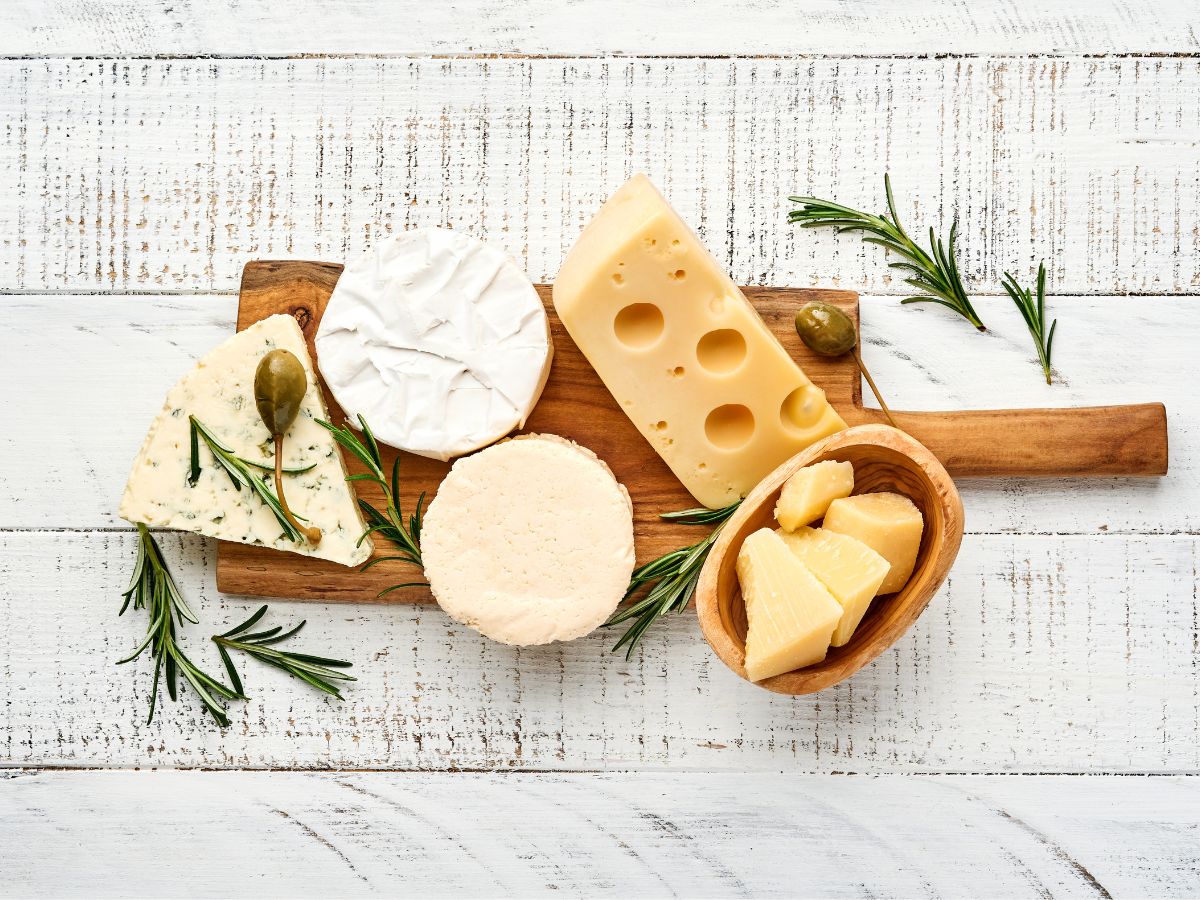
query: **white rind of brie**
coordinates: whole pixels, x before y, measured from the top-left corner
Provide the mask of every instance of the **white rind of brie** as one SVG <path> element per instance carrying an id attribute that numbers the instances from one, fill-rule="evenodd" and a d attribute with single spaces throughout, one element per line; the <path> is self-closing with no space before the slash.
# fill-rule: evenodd
<path id="1" fill-rule="evenodd" d="M 533 645 L 570 640 L 591 632 L 608 618 L 625 594 L 635 562 L 632 505 L 628 494 L 605 463 L 588 449 L 555 435 L 522 435 L 456 461 L 425 514 L 420 543 L 425 573 L 437 602 L 451 617 L 500 642 L 513 645 Z"/>
<path id="2" fill-rule="evenodd" d="M 445 461 L 491 444 L 523 425 L 540 396 L 550 370 L 553 348 L 544 307 L 529 279 L 508 256 L 466 235 L 443 228 L 404 231 L 383 241 L 344 269 L 323 315 L 316 337 L 318 364 L 327 386 L 352 422 L 361 414 L 381 442 L 423 456 Z"/>
<path id="3" fill-rule="evenodd" d="M 265 546 L 353 566 L 367 561 L 373 548 L 369 538 L 358 544 L 365 527 L 354 495 L 347 481 L 341 454 L 331 434 L 316 422 L 328 417 L 301 329 L 290 315 L 273 315 L 238 333 L 204 356 L 169 392 L 162 410 L 153 422 L 135 461 L 119 507 L 119 515 L 129 522 L 193 532 L 229 541 Z M 324 532 L 319 545 L 288 540 L 271 510 L 245 487 L 237 491 L 202 440 L 199 445 L 200 477 L 194 486 L 188 483 L 190 464 L 190 416 L 194 415 L 224 445 L 243 458 L 273 467 L 275 442 L 257 412 L 253 391 L 254 378 L 260 358 L 277 347 L 292 352 L 304 365 L 309 385 L 296 420 L 285 435 L 284 467 L 299 468 L 315 463 L 312 471 L 284 476 L 286 497 L 293 512 Z"/>

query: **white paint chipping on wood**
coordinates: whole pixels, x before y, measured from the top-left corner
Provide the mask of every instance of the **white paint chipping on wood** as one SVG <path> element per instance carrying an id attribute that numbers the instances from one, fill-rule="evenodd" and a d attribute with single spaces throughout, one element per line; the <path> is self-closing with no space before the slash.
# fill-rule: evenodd
<path id="1" fill-rule="evenodd" d="M 506 773 L 10 772 L 0 780 L 0 895 L 474 894 L 915 895 L 1194 896 L 1200 886 L 1196 778 L 781 775 L 790 772 L 1200 772 L 1197 406 L 1188 389 L 1200 288 L 1200 42 L 1193 3 L 1144 0 L 845 2 L 690 3 L 688 12 L 626 0 L 461 0 L 455 4 L 246 0 L 16 0 L 0 16 L 0 296 L 0 380 L 6 387 L 0 462 L 0 748 L 0 765 L 513 768 Z M 256 665 L 245 672 L 253 697 L 220 733 L 189 696 L 144 725 L 148 667 L 112 668 L 145 623 L 114 617 L 132 551 L 131 535 L 110 514 L 143 426 L 178 373 L 231 330 L 237 277 L 246 259 L 288 256 L 341 260 L 397 227 L 451 223 L 506 247 L 544 280 L 605 193 L 635 168 L 651 172 L 741 281 L 842 286 L 892 296 L 866 303 L 866 355 L 897 407 L 938 408 L 1167 400 L 1173 469 L 1165 481 L 964 483 L 970 536 L 949 584 L 904 642 L 850 682 L 815 698 L 773 698 L 735 679 L 709 655 L 690 615 L 670 621 L 629 663 L 606 654 L 607 636 L 535 652 L 499 647 L 453 626 L 435 609 L 272 604 L 278 619 L 309 618 L 302 645 L 355 658 L 360 679 L 338 705 Z M 934 310 L 900 310 L 881 255 L 849 238 L 787 229 L 785 194 L 805 190 L 878 210 L 881 171 L 891 169 L 911 230 L 961 221 L 960 257 L 972 287 L 994 295 L 1004 268 L 1025 280 L 1047 258 L 1060 328 L 1057 386 L 1039 386 L 1027 338 L 1004 298 L 980 301 L 994 334 L 977 339 Z M 219 672 L 203 638 L 256 605 L 214 593 L 210 543 L 172 535 L 163 541 L 208 627 L 188 629 L 186 645 Z M 532 774 L 529 769 L 643 769 L 656 773 Z M 166 865 L 148 833 L 189 849 Z M 184 57 L 155 60 L 40 59 L 101 54 Z M 68 419 L 51 415 L 68 391 L 81 401 Z M 1120 292 L 1184 295 L 1120 301 Z M 236 59 L 311 54 L 362 58 Z"/>
<path id="2" fill-rule="evenodd" d="M 345 259 L 390 230 L 439 223 L 470 230 L 522 258 L 534 279 L 549 280 L 586 219 L 631 171 L 648 170 L 740 282 L 840 286 L 892 294 L 902 291 L 877 249 L 825 231 L 797 232 L 785 223 L 789 192 L 832 194 L 846 204 L 882 209 L 882 171 L 891 170 L 904 218 L 916 234 L 959 217 L 961 265 L 973 287 L 996 293 L 1003 268 L 1026 274 L 1044 257 L 1059 293 L 1195 293 L 1200 283 L 1200 184 L 1194 172 L 1200 126 L 1200 60 L 1194 58 L 762 59 L 22 60 L 0 64 L 0 291 L 201 291 L 234 289 L 244 260 L 266 257 Z"/>
<path id="3" fill-rule="evenodd" d="M 186 895 L 208 897 L 408 895 L 412 896 L 782 896 L 1029 897 L 1193 896 L 1200 879 L 1200 778 L 929 777 L 925 778 L 757 775 L 494 775 L 235 773 L 17 773 L 0 780 L 0 844 L 6 869 L 0 895 L 81 897 Z M 188 846 L 165 866 L 161 854 L 166 843 Z"/>
<path id="4" fill-rule="evenodd" d="M 452 4 L 377 0 L 344 0 L 332 6 L 315 0 L 293 0 L 285 8 L 270 0 L 207 0 L 202 4 L 165 0 L 48 0 L 17 5 L 0 37 L 0 55 L 96 55 L 213 54 L 254 56 L 280 54 L 457 54 L 468 53 L 692 55 L 969 53 L 1132 52 L 1192 52 L 1200 48 L 1193 9 L 1184 0 L 1060 0 L 1052 4 L 1030 4 L 1015 0 L 859 0 L 852 4 L 830 0 L 770 0 L 738 5 L 734 16 L 727 2 L 700 0 L 685 4 L 648 4 L 632 0 L 461 0 Z"/>
<path id="5" fill-rule="evenodd" d="M 1194 297 L 1160 299 L 1135 305 L 1122 298 L 1050 298 L 1050 309 L 1061 320 L 1055 353 L 1059 382 L 1048 388 L 1043 384 L 1030 337 L 1009 298 L 984 298 L 979 304 L 993 330 L 978 336 L 958 318 L 940 309 L 901 307 L 895 298 L 873 297 L 862 301 L 866 360 L 895 408 L 946 409 L 1164 401 L 1168 407 L 1172 470 L 1166 479 L 1026 480 L 962 481 L 968 532 L 1102 533 L 1111 532 L 1196 533 L 1200 528 L 1200 403 L 1191 383 L 1174 376 L 1190 367 L 1200 326 L 1200 305 Z M 198 357 L 232 333 L 237 299 L 229 296 L 66 297 L 53 295 L 4 297 L 0 322 L 0 383 L 8 385 L 7 416 L 11 422 L 34 424 L 72 395 L 72 416 L 55 418 L 53 441 L 41 427 L 16 427 L 0 432 L 0 528 L 126 528 L 114 512 L 129 466 L 167 390 Z"/>
<path id="6" fill-rule="evenodd" d="M 818 695 L 794 698 L 770 694 L 735 677 L 710 653 L 690 612 L 656 627 L 630 662 L 606 652 L 614 636 L 604 633 L 564 645 L 522 649 L 496 644 L 451 621 L 437 608 L 272 603 L 277 622 L 309 620 L 295 646 L 355 661 L 358 680 L 339 704 L 259 665 L 245 662 L 242 673 L 252 700 L 232 707 L 232 728 L 218 730 L 191 696 L 166 706 L 151 726 L 144 723 L 150 668 L 146 660 L 121 670 L 111 664 L 136 644 L 146 627 L 143 615 L 115 616 L 135 549 L 131 533 L 11 532 L 0 534 L 0 621 L 23 623 L 0 632 L 0 760 L 9 765 L 614 770 L 637 768 L 817 772 L 1191 772 L 1200 767 L 1200 684 L 1197 649 L 1199 538 L 1162 536 L 969 536 L 946 587 L 899 645 L 852 679 Z M 213 545 L 197 537 L 168 534 L 161 543 L 204 626 L 187 628 L 183 644 L 218 675 L 220 664 L 205 639 L 244 618 L 258 602 L 217 597 L 213 589 Z"/>

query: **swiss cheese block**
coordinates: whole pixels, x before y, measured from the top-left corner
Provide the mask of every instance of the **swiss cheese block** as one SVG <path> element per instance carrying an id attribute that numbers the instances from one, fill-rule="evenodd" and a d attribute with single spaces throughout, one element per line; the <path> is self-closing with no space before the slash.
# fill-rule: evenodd
<path id="1" fill-rule="evenodd" d="M 445 460 L 476 450 L 522 426 L 540 396 L 550 370 L 553 350 L 545 308 L 527 276 L 506 254 L 462 233 L 443 228 L 408 230 L 385 239 L 346 267 L 338 280 L 314 339 L 321 372 L 329 389 L 351 420 L 363 414 L 379 441 L 419 455 Z"/>
<path id="2" fill-rule="evenodd" d="M 722 507 L 742 497 L 777 465 L 818 439 L 845 428 L 845 423 L 782 347 L 736 285 L 644 175 L 637 175 L 617 190 L 586 228 L 563 263 L 553 288 L 553 304 L 564 325 L 626 414 L 697 500 L 708 507 Z"/>
<path id="3" fill-rule="evenodd" d="M 850 536 L 826 530 L 802 527 L 792 532 L 780 529 L 778 533 L 786 545 L 832 594 L 842 607 L 842 615 L 831 639 L 832 646 L 843 646 L 850 640 L 891 567 L 889 562 L 865 544 Z"/>
<path id="4" fill-rule="evenodd" d="M 911 576 L 919 550 L 923 529 L 923 519 L 920 511 L 909 498 L 897 493 L 880 492 L 863 494 L 836 500 L 831 503 L 822 524 L 824 529 L 848 535 L 866 544 L 890 563 L 890 570 L 878 590 L 879 595 L 900 591 Z"/>
<path id="5" fill-rule="evenodd" d="M 273 315 L 234 335 L 202 358 L 168 393 L 163 409 L 155 419 L 136 458 L 118 510 L 121 517 L 130 522 L 193 532 L 229 541 L 260 545 L 350 565 L 363 563 L 371 555 L 371 540 L 357 544 L 365 529 L 353 492 L 347 483 L 342 458 L 331 434 L 316 423 L 328 416 L 300 327 L 290 315 Z M 296 419 L 284 437 L 284 467 L 316 466 L 308 472 L 285 476 L 285 494 L 292 511 L 323 532 L 319 545 L 287 540 L 270 508 L 246 489 L 237 490 L 202 441 L 198 449 L 202 473 L 194 486 L 188 483 L 190 463 L 190 416 L 195 416 L 225 446 L 245 459 L 273 467 L 274 443 L 255 406 L 253 386 L 257 364 L 268 351 L 278 348 L 288 350 L 303 363 L 309 385 Z"/>
<path id="6" fill-rule="evenodd" d="M 528 646 L 577 638 L 595 629 L 609 617 L 626 592 L 634 564 L 632 504 L 626 491 L 603 462 L 590 451 L 555 435 L 526 435 L 502 442 L 456 462 L 427 509 L 420 538 L 425 573 L 437 602 L 450 616 L 499 642 Z"/>
<path id="7" fill-rule="evenodd" d="M 822 517 L 833 500 L 848 496 L 852 493 L 854 485 L 853 465 L 849 462 L 823 461 L 801 469 L 784 484 L 775 511 L 776 520 L 783 529 L 790 531 L 806 525 Z"/>
<path id="8" fill-rule="evenodd" d="M 748 536 L 740 549 L 736 566 L 747 615 L 745 669 L 750 680 L 757 681 L 819 662 L 825 658 L 834 631 L 843 615 L 842 607 L 827 589 L 770 528 L 764 528 Z"/>

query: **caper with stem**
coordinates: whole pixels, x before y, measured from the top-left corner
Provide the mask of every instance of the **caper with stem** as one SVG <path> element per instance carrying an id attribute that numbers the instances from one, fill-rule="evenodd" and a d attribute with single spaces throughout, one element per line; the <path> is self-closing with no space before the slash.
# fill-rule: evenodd
<path id="1" fill-rule="evenodd" d="M 274 477 L 276 492 L 283 512 L 288 521 L 314 545 L 320 544 L 322 532 L 316 527 L 302 525 L 291 511 L 285 498 L 282 475 L 282 467 L 284 434 L 296 418 L 308 387 L 307 374 L 297 357 L 287 350 L 276 349 L 267 353 L 258 364 L 254 381 L 254 394 L 256 406 L 262 420 L 272 435 L 275 446 L 275 460 Z"/>
<path id="2" fill-rule="evenodd" d="M 853 321 L 844 311 L 832 304 L 820 301 L 809 301 L 796 313 L 795 326 L 801 339 L 809 349 L 821 356 L 834 357 L 852 353 L 859 368 L 872 390 L 890 424 L 899 428 L 873 379 L 862 360 L 858 347 L 857 330 Z"/>

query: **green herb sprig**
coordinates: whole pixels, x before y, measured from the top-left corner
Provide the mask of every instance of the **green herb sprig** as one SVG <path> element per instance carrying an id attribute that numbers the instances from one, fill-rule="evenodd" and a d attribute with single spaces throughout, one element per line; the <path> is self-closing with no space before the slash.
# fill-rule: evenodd
<path id="1" fill-rule="evenodd" d="M 1029 289 L 1021 289 L 1013 276 L 1005 271 L 1002 285 L 1016 305 L 1022 316 L 1034 341 L 1047 386 L 1052 384 L 1051 360 L 1052 344 L 1057 322 L 1057 318 L 1052 322 L 1047 333 L 1045 325 L 1045 295 L 1046 275 L 1044 262 L 1039 264 L 1039 268 L 1036 285 L 1036 301 Z"/>
<path id="2" fill-rule="evenodd" d="M 280 625 L 253 633 L 245 633 L 261 620 L 269 608 L 264 605 L 246 620 L 223 634 L 213 635 L 211 639 L 217 646 L 231 682 L 239 695 L 243 693 L 242 683 L 228 650 L 233 649 L 243 652 L 263 663 L 282 670 L 295 677 L 340 700 L 344 699 L 335 681 L 356 681 L 355 677 L 337 669 L 351 668 L 352 662 L 280 650 L 273 646 L 291 638 L 304 627 L 306 619 L 285 632 Z"/>
<path id="3" fill-rule="evenodd" d="M 240 683 L 235 681 L 235 688 L 230 688 L 203 672 L 183 653 L 177 642 L 177 628 L 182 621 L 197 623 L 198 619 L 185 602 L 167 566 L 159 546 L 143 523 L 137 525 L 139 541 L 135 569 L 118 615 L 123 615 L 129 607 L 148 610 L 149 623 L 145 639 L 132 654 L 117 663 L 124 664 L 133 661 L 149 648 L 154 660 L 154 672 L 147 723 L 153 721 L 160 680 L 165 680 L 168 694 L 173 701 L 177 700 L 177 675 L 181 674 L 220 727 L 228 727 L 229 721 L 223 700 L 244 699 Z"/>
<path id="4" fill-rule="evenodd" d="M 318 420 L 319 424 L 331 432 L 335 440 L 367 468 L 368 472 L 348 476 L 348 481 L 368 481 L 376 483 L 382 490 L 386 501 L 385 509 L 380 510 L 360 498 L 358 502 L 369 527 L 359 539 L 359 545 L 371 534 L 377 534 L 390 542 L 397 550 L 396 555 L 377 557 L 364 564 L 359 571 L 364 571 L 381 562 L 390 561 L 406 562 L 419 568 L 423 567 L 420 548 L 422 518 L 426 495 L 422 492 L 413 512 L 406 522 L 401 508 L 399 482 L 399 455 L 394 461 L 389 478 L 385 477 L 381 452 L 374 436 L 365 419 L 359 414 L 358 420 L 362 434 L 362 439 L 348 426 L 336 427 L 330 423 Z M 401 588 L 427 586 L 425 581 L 412 581 L 393 585 L 380 592 L 379 597 Z"/>
<path id="5" fill-rule="evenodd" d="M 889 176 L 885 174 L 884 181 L 888 210 L 888 215 L 878 216 L 849 208 L 830 201 L 808 196 L 789 196 L 789 202 L 800 204 L 802 208 L 788 212 L 788 222 L 807 228 L 831 226 L 838 232 L 863 232 L 863 242 L 879 245 L 903 257 L 904 261 L 889 263 L 889 267 L 912 273 L 903 281 L 922 293 L 902 299 L 902 303 L 936 303 L 959 313 L 981 332 L 986 330 L 970 301 L 962 282 L 954 253 L 956 223 L 952 224 L 948 240 L 943 243 L 930 228 L 930 252 L 926 252 L 912 240 L 901 225 L 894 200 Z"/>
<path id="6" fill-rule="evenodd" d="M 611 650 L 615 653 L 625 646 L 627 660 L 649 627 L 670 611 L 680 612 L 686 609 L 694 594 L 704 563 L 724 524 L 740 505 L 740 500 L 720 509 L 696 508 L 661 514 L 662 519 L 690 525 L 716 525 L 713 531 L 698 543 L 672 551 L 634 570 L 623 601 L 628 601 L 644 588 L 648 588 L 646 594 L 630 605 L 621 607 L 604 623 L 606 628 L 635 619 Z"/>
<path id="7" fill-rule="evenodd" d="M 243 485 L 259 497 L 275 516 L 286 538 L 295 543 L 305 542 L 305 536 L 296 529 L 286 515 L 267 478 L 255 475 L 250 469 L 255 468 L 272 473 L 274 467 L 244 459 L 222 444 L 209 429 L 194 416 L 189 416 L 190 426 L 190 466 L 188 481 L 194 486 L 199 478 L 201 471 L 199 456 L 199 439 L 203 439 L 217 463 L 228 475 L 235 489 L 240 491 Z M 307 467 L 282 470 L 286 474 L 298 474 L 311 470 L 316 463 Z"/>

